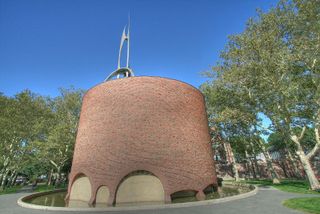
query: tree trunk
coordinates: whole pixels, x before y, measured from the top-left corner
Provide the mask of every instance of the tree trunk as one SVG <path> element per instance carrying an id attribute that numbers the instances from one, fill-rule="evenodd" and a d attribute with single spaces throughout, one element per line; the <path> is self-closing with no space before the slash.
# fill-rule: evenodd
<path id="1" fill-rule="evenodd" d="M 240 180 L 239 177 L 238 168 L 236 162 L 232 163 L 232 169 L 235 180 L 235 181 L 239 181 Z"/>
<path id="2" fill-rule="evenodd" d="M 250 168 L 251 168 L 250 164 L 251 166 L 251 161 L 248 154 L 247 150 L 245 150 L 245 154 L 246 164 L 247 173 L 245 174 L 249 175 L 246 177 L 251 178 L 252 178 L 252 172 Z"/>
<path id="3" fill-rule="evenodd" d="M 306 156 L 301 146 L 302 145 L 298 145 L 297 154 L 299 157 L 305 172 L 306 172 L 307 177 L 310 185 L 310 188 L 313 190 L 320 190 L 320 184 L 316 177 L 316 176 L 312 168 L 309 160 Z"/>
<path id="4" fill-rule="evenodd" d="M 11 186 L 14 186 L 16 184 L 16 180 L 18 175 L 18 173 L 15 173 L 15 174 L 12 181 L 11 182 Z"/>
<path id="5" fill-rule="evenodd" d="M 1 189 L 4 190 L 5 189 L 5 185 L 7 180 L 7 175 L 8 177 L 9 170 L 6 170 L 4 173 L 1 184 Z"/>
<path id="6" fill-rule="evenodd" d="M 270 171 L 273 183 L 274 184 L 279 184 L 280 182 L 279 178 L 275 170 L 274 171 L 274 167 L 273 167 L 271 158 L 267 150 L 265 157 L 266 155 L 267 162 L 267 166 Z"/>
<path id="7" fill-rule="evenodd" d="M 300 142 L 304 135 L 306 128 L 304 126 L 299 137 L 295 135 L 291 135 L 291 140 L 295 143 L 297 148 L 297 152 L 296 152 L 301 162 L 309 182 L 311 190 L 320 190 L 320 184 L 316 177 L 314 172 L 311 166 L 310 161 L 310 160 L 315 153 L 316 153 L 319 148 L 320 142 L 318 128 L 315 128 L 316 141 L 317 143 L 308 155 L 306 155 L 300 143 Z"/>
<path id="8" fill-rule="evenodd" d="M 294 169 L 294 171 L 295 177 L 299 178 L 303 178 L 303 176 L 302 176 L 300 171 L 297 166 L 296 162 L 293 157 L 290 151 L 288 150 L 287 149 L 287 154 L 288 158 Z"/>
<path id="9" fill-rule="evenodd" d="M 3 178 L 4 174 L 5 173 L 1 172 L 0 177 L 0 183 L 1 185 Z"/>
<path id="10" fill-rule="evenodd" d="M 52 184 L 53 170 L 54 169 L 51 169 L 49 175 L 47 183 L 48 186 Z"/>
<path id="11" fill-rule="evenodd" d="M 287 167 L 286 160 L 285 159 L 281 159 L 279 162 L 279 164 L 281 167 L 284 173 L 285 177 L 286 178 L 290 177 L 288 176 Z"/>
<path id="12" fill-rule="evenodd" d="M 8 188 L 9 187 L 12 186 L 12 182 L 14 179 L 16 172 L 14 171 L 12 171 L 7 183 Z"/>
<path id="13" fill-rule="evenodd" d="M 252 159 L 250 159 L 251 166 L 253 174 L 253 178 L 256 179 L 257 178 L 255 166 L 254 165 L 254 161 L 253 163 Z"/>
<path id="14" fill-rule="evenodd" d="M 256 157 L 256 152 L 254 147 L 252 141 L 250 141 L 250 145 L 252 149 L 253 155 L 253 159 L 251 159 L 251 162 L 253 171 L 253 175 L 256 180 L 257 177 L 261 177 L 259 175 L 259 173 L 260 175 L 259 170 Z"/>
<path id="15" fill-rule="evenodd" d="M 233 177 L 235 178 L 235 181 L 239 181 L 239 176 L 237 164 L 235 160 L 233 152 L 231 146 L 229 142 L 224 142 L 224 146 L 225 150 L 228 163 L 231 165 L 233 173 Z"/>
<path id="16" fill-rule="evenodd" d="M 57 167 L 57 176 L 55 184 L 56 188 L 57 187 L 60 185 L 61 181 L 61 167 Z"/>
<path id="17" fill-rule="evenodd" d="M 259 140 L 259 144 L 263 154 L 265 156 L 267 164 L 267 167 L 271 174 L 271 179 L 272 177 L 273 184 L 279 184 L 280 182 L 279 178 L 273 167 L 271 158 L 269 153 L 266 149 L 264 145 L 264 143 Z"/>
<path id="18" fill-rule="evenodd" d="M 255 170 L 256 168 L 255 173 L 256 171 L 256 177 L 259 178 L 261 177 L 261 173 L 258 163 L 256 156 L 255 154 L 254 159 Z"/>
<path id="19" fill-rule="evenodd" d="M 9 158 L 7 157 L 4 161 L 4 163 L 0 172 L 0 187 L 2 187 L 2 184 L 5 179 L 5 175 L 8 170 L 7 171 L 7 167 L 9 164 Z"/>

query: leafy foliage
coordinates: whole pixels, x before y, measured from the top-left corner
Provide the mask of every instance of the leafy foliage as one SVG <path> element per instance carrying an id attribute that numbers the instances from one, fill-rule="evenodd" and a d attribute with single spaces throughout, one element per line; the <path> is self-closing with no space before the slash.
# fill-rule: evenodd
<path id="1" fill-rule="evenodd" d="M 247 144 L 255 142 L 263 151 L 267 145 L 257 138 L 264 133 L 275 133 L 271 138 L 273 146 L 290 148 L 296 151 L 305 170 L 312 188 L 316 189 L 320 188 L 309 162 L 310 158 L 316 154 L 320 147 L 320 62 L 320 5 L 318 0 L 282 0 L 277 6 L 266 13 L 258 11 L 257 17 L 250 19 L 247 24 L 245 31 L 240 34 L 230 36 L 227 45 L 221 53 L 221 59 L 218 64 L 204 74 L 211 80 L 201 86 L 202 90 L 206 97 L 208 112 L 210 117 L 209 123 L 216 128 L 227 141 L 234 137 L 246 139 Z M 264 127 L 260 114 L 272 121 L 271 127 Z"/>
<path id="2" fill-rule="evenodd" d="M 2 189 L 14 183 L 16 176 L 21 175 L 25 175 L 31 180 L 36 180 L 39 175 L 47 175 L 51 169 L 58 174 L 57 178 L 60 178 L 61 173 L 67 173 L 70 167 L 75 140 L 78 121 L 81 107 L 82 97 L 84 93 L 82 90 L 77 90 L 73 89 L 61 89 L 61 96 L 54 98 L 43 97 L 26 90 L 12 97 L 7 97 L 0 93 L 0 181 Z"/>

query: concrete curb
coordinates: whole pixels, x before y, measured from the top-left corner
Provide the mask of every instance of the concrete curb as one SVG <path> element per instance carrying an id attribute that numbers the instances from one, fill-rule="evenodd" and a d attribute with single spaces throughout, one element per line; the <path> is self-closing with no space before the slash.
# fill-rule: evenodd
<path id="1" fill-rule="evenodd" d="M 96 212 L 117 211 L 121 211 L 144 210 L 161 209 L 178 208 L 182 208 L 189 207 L 202 206 L 223 203 L 246 198 L 255 195 L 258 191 L 258 187 L 255 185 L 253 190 L 249 192 L 233 196 L 217 199 L 207 200 L 203 201 L 191 202 L 171 204 L 157 205 L 145 205 L 126 207 L 117 207 L 95 208 L 80 208 L 58 207 L 52 207 L 32 204 L 23 202 L 23 199 L 27 199 L 31 197 L 43 195 L 49 192 L 42 193 L 38 193 L 26 196 L 19 198 L 17 202 L 19 206 L 26 208 L 41 210 L 58 211 L 71 211 Z M 51 192 L 58 192 L 62 190 L 56 190 Z"/>

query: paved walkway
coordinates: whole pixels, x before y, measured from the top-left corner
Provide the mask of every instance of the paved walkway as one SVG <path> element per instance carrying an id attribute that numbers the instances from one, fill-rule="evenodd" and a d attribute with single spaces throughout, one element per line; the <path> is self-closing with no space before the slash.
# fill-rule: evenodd
<path id="1" fill-rule="evenodd" d="M 247 198 L 229 202 L 219 204 L 215 204 L 206 206 L 200 206 L 184 208 L 173 208 L 154 210 L 121 211 L 111 212 L 107 213 L 114 214 L 124 213 L 129 214 L 252 214 L 260 213 L 263 214 L 284 214 L 303 213 L 301 212 L 292 210 L 282 206 L 281 202 L 286 199 L 290 198 L 299 197 L 314 197 L 318 195 L 295 194 L 283 192 L 271 187 L 266 187 L 262 188 L 259 188 L 259 192 L 254 196 Z M 60 213 L 67 214 L 83 214 L 87 213 L 90 214 L 90 212 L 75 212 L 45 211 L 23 208 L 16 204 L 17 199 L 27 194 L 23 193 L 14 194 L 0 195 L 0 214 L 18 214 L 22 213 L 29 214 L 56 214 Z M 101 212 L 91 212 L 96 214 Z"/>

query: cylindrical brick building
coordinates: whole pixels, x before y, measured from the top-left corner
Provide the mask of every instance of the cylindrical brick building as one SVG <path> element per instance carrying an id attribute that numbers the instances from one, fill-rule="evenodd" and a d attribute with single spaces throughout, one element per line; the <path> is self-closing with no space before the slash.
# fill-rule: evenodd
<path id="1" fill-rule="evenodd" d="M 172 193 L 187 190 L 194 190 L 198 199 L 204 199 L 203 189 L 211 185 L 216 186 L 217 182 L 210 143 L 210 138 L 206 111 L 203 96 L 199 90 L 185 83 L 171 79 L 156 77 L 130 77 L 105 82 L 90 89 L 84 96 L 75 147 L 71 173 L 70 173 L 67 199 L 71 202 L 78 201 L 83 201 L 89 204 L 103 204 L 108 205 L 126 203 L 145 202 L 170 203 Z"/>

